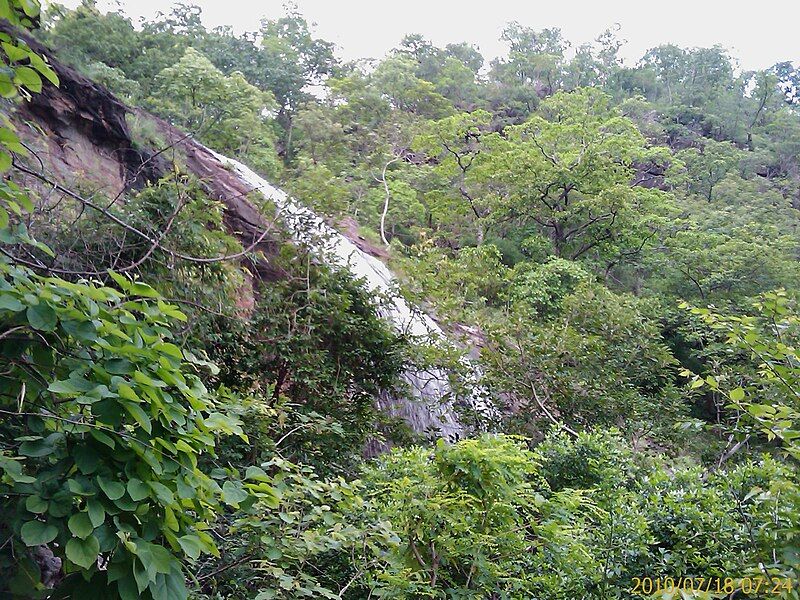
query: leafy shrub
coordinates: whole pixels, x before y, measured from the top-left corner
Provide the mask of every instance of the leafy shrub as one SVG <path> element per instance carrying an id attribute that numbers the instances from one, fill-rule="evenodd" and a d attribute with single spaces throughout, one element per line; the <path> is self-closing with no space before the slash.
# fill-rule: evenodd
<path id="1" fill-rule="evenodd" d="M 68 576 L 59 589 L 82 590 L 105 589 L 126 599 L 146 593 L 154 598 L 186 597 L 182 559 L 196 560 L 202 552 L 216 553 L 215 543 L 206 530 L 231 482 L 223 487 L 198 467 L 198 456 L 214 453 L 215 435 L 241 432 L 236 421 L 214 410 L 214 403 L 186 354 L 171 341 L 170 325 L 186 317 L 173 306 L 164 303 L 150 286 L 114 276 L 124 295 L 111 288 L 39 276 L 0 261 L 0 401 L 5 418 L 0 427 L 4 447 L 0 459 L 2 506 L 0 528 L 7 538 L 1 559 L 10 589 L 19 594 L 43 588 L 29 549 L 46 545 L 63 561 Z"/>
<path id="2" fill-rule="evenodd" d="M 554 315 L 559 309 L 564 298 L 575 291 L 580 284 L 590 281 L 591 277 L 589 273 L 576 262 L 555 257 L 540 265 L 532 265 L 528 263 L 522 263 L 516 268 L 509 294 L 512 302 L 518 307 L 530 312 L 532 317 L 542 319 Z"/>

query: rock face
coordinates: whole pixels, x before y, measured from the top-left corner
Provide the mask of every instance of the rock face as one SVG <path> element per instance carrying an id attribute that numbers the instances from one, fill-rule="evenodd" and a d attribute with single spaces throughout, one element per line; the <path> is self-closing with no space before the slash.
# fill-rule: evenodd
<path id="1" fill-rule="evenodd" d="M 255 249 L 259 250 L 269 257 L 277 251 L 279 235 L 274 223 L 269 222 L 252 200 L 253 187 L 249 185 L 223 164 L 213 152 L 164 121 L 145 113 L 145 117 L 156 123 L 167 147 L 174 147 L 182 154 L 187 169 L 199 179 L 209 196 L 223 203 L 225 207 L 224 219 L 226 227 L 230 233 L 238 238 L 245 248 L 255 244 Z M 274 281 L 285 274 L 266 259 L 258 262 L 255 266 L 256 275 L 260 281 Z"/>
<path id="2" fill-rule="evenodd" d="M 396 292 L 397 281 L 380 258 L 383 250 L 372 247 L 357 235 L 357 229 L 353 223 L 341 233 L 243 165 L 213 152 L 169 124 L 138 109 L 128 107 L 110 92 L 59 62 L 38 42 L 26 36 L 27 43 L 36 51 L 48 57 L 60 80 L 59 88 L 46 82 L 42 92 L 23 104 L 13 117 L 23 140 L 31 147 L 33 157 L 26 159 L 29 169 L 42 174 L 40 178 L 26 176 L 26 183 L 44 188 L 43 182 L 55 182 L 77 189 L 87 187 L 109 198 L 120 198 L 124 192 L 159 180 L 171 167 L 166 158 L 174 152 L 199 180 L 209 195 L 223 204 L 225 227 L 247 247 L 253 246 L 265 256 L 255 267 L 249 290 L 242 296 L 253 298 L 252 286 L 284 276 L 270 263 L 281 237 L 251 199 L 254 191 L 273 201 L 286 228 L 298 241 L 325 240 L 316 247 L 320 259 L 347 269 L 357 278 L 362 278 L 370 292 L 392 295 L 384 309 L 384 317 L 398 330 L 434 344 L 446 343 L 446 337 L 436 322 L 407 303 Z M 453 439 L 464 433 L 457 417 L 446 372 L 435 370 L 405 373 L 406 390 L 386 391 L 377 401 L 379 408 L 388 414 L 403 419 L 416 433 Z M 159 148 L 141 146 L 132 134 L 129 121 L 148 124 L 159 141 Z"/>
<path id="3" fill-rule="evenodd" d="M 26 159 L 30 167 L 50 179 L 77 189 L 88 188 L 110 198 L 118 197 L 124 192 L 158 180 L 169 170 L 168 152 L 174 152 L 183 158 L 189 171 L 198 177 L 206 192 L 225 206 L 224 218 L 227 229 L 247 247 L 261 239 L 255 247 L 269 257 L 277 248 L 277 236 L 263 233 L 273 227 L 248 197 L 251 189 L 225 167 L 203 146 L 166 122 L 135 108 L 128 107 L 112 93 L 56 59 L 47 48 L 29 36 L 22 33 L 21 37 L 37 52 L 46 56 L 59 78 L 60 84 L 57 88 L 45 80 L 42 92 L 23 102 L 12 117 L 22 140 L 32 150 L 32 157 Z M 158 148 L 143 147 L 134 140 L 128 120 L 131 116 L 152 125 L 165 144 Z M 283 275 L 266 260 L 255 266 L 259 279 L 272 280 Z M 42 185 L 28 177 L 25 182 L 34 187 Z M 8 24 L 0 23 L 0 31 L 9 31 Z"/>
<path id="4" fill-rule="evenodd" d="M 26 34 L 16 33 L 36 52 L 46 56 L 60 79 L 59 88 L 45 81 L 41 94 L 33 94 L 29 101 L 23 103 L 16 115 L 21 135 L 32 142 L 40 159 L 63 181 L 86 175 L 90 179 L 102 180 L 109 191 L 141 186 L 145 181 L 156 179 L 164 165 L 149 153 L 138 149 L 133 144 L 126 119 L 129 109 L 110 92 L 53 58 L 48 49 Z M 10 25 L 2 21 L 0 31 L 10 32 Z M 31 125 L 40 127 L 44 133 L 30 131 Z"/>
<path id="5" fill-rule="evenodd" d="M 273 203 L 285 227 L 296 239 L 312 248 L 320 259 L 327 263 L 346 269 L 355 277 L 361 280 L 369 291 L 386 299 L 381 308 L 382 315 L 397 331 L 423 343 L 436 345 L 448 343 L 446 336 L 437 323 L 428 315 L 409 304 L 397 291 L 398 281 L 384 263 L 355 240 L 328 225 L 323 219 L 238 161 L 214 153 L 220 162 L 230 165 L 241 180 Z M 456 403 L 447 373 L 438 367 L 424 370 L 409 369 L 402 375 L 407 388 L 400 393 L 392 390 L 385 391 L 378 400 L 378 406 L 384 413 L 402 420 L 414 431 L 421 434 L 453 440 L 457 439 L 465 433 L 455 409 Z"/>

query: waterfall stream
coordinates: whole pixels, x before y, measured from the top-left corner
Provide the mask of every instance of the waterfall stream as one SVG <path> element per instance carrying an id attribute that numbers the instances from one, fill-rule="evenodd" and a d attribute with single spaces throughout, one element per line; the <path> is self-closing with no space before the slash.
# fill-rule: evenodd
<path id="1" fill-rule="evenodd" d="M 398 292 L 398 282 L 386 265 L 379 259 L 365 252 L 308 208 L 300 204 L 283 191 L 271 184 L 242 163 L 209 150 L 221 162 L 230 166 L 244 182 L 273 203 L 289 232 L 300 242 L 306 244 L 326 262 L 347 269 L 356 279 L 362 279 L 368 291 L 382 295 L 388 299 L 382 306 L 382 315 L 398 331 L 424 343 L 440 345 L 449 343 L 443 331 L 430 316 L 410 305 Z M 386 391 L 378 400 L 378 407 L 385 414 L 402 419 L 414 432 L 452 440 L 463 436 L 464 430 L 455 410 L 453 395 L 446 371 L 436 368 L 423 371 L 407 370 L 402 376 L 410 392 Z"/>

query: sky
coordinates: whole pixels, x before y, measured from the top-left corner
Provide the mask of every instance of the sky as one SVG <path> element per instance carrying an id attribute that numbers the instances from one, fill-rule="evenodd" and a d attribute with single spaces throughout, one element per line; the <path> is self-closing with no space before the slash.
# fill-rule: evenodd
<path id="1" fill-rule="evenodd" d="M 781 61 L 800 63 L 800 0 L 721 1 L 717 0 L 672 0 L 660 3 L 628 0 L 515 0 L 399 0 L 394 2 L 375 0 L 294 0 L 308 22 L 315 23 L 315 35 L 336 43 L 338 56 L 346 60 L 382 57 L 408 33 L 420 33 L 437 45 L 465 41 L 477 45 L 488 61 L 506 52 L 506 45 L 498 39 L 505 24 L 513 20 L 535 28 L 560 27 L 565 38 L 576 45 L 591 41 L 607 28 L 619 25 L 618 38 L 628 41 L 619 52 L 628 64 L 633 64 L 649 48 L 665 43 L 688 47 L 723 45 L 745 70 L 764 68 Z M 206 26 L 230 25 L 239 32 L 257 29 L 262 18 L 274 18 L 283 15 L 283 0 L 185 0 L 202 7 Z M 101 8 L 119 5 L 130 17 L 152 16 L 168 10 L 173 2 L 161 0 L 98 0 Z M 61 1 L 68 6 L 79 5 L 79 0 Z"/>

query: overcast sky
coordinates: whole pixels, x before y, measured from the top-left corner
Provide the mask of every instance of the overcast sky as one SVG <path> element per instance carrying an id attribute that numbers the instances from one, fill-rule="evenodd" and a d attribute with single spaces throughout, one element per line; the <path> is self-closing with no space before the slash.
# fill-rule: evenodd
<path id="1" fill-rule="evenodd" d="M 744 69 L 764 68 L 780 61 L 800 62 L 800 0 L 721 1 L 715 0 L 670 0 L 666 3 L 626 0 L 515 0 L 382 0 L 297 0 L 296 4 L 309 21 L 315 23 L 315 34 L 337 44 L 338 54 L 343 59 L 383 57 L 406 33 L 420 33 L 438 45 L 466 41 L 477 45 L 488 60 L 505 53 L 506 47 L 498 39 L 504 24 L 514 20 L 534 28 L 561 27 L 565 37 L 576 45 L 593 40 L 601 32 L 617 23 L 621 26 L 618 36 L 628 42 L 620 52 L 627 62 L 633 63 L 649 48 L 666 42 L 688 47 L 720 45 L 728 48 Z M 257 30 L 261 18 L 281 16 L 283 0 L 192 0 L 203 8 L 206 26 L 231 25 L 238 31 Z M 173 2 L 154 0 L 99 0 L 101 8 L 119 4 L 130 17 L 153 16 L 160 11 L 167 11 Z M 61 1 L 69 6 L 79 5 L 79 0 Z"/>

